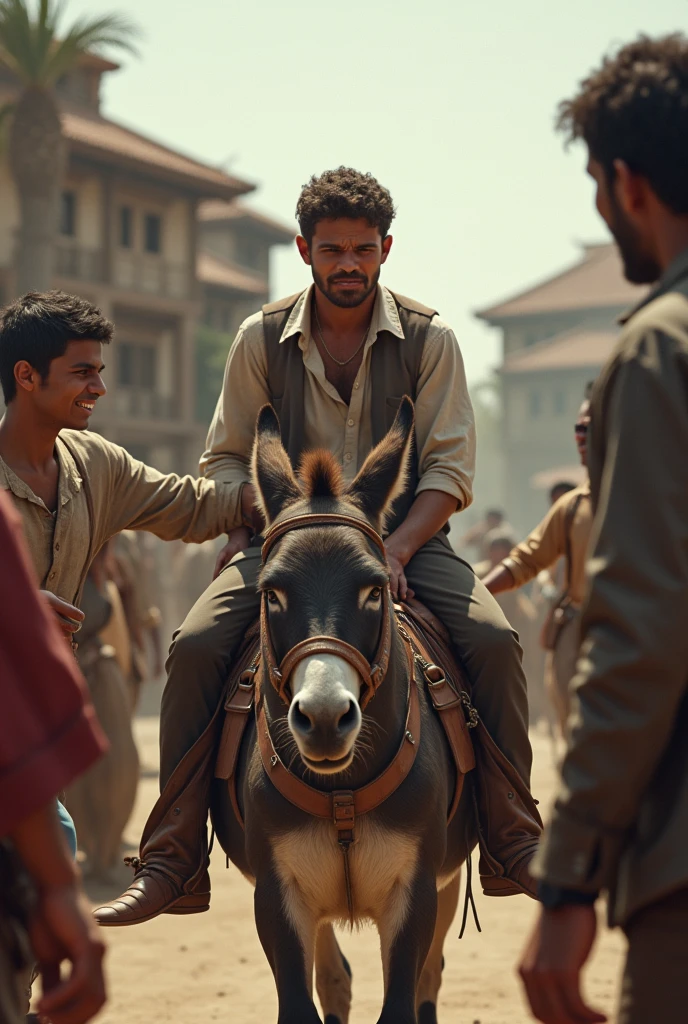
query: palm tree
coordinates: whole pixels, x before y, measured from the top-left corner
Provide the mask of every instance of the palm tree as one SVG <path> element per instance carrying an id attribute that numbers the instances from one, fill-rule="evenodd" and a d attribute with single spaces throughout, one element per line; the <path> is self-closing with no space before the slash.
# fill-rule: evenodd
<path id="1" fill-rule="evenodd" d="M 58 31 L 66 0 L 38 0 L 37 7 L 28 0 L 0 0 L 0 59 L 19 79 L 21 86 L 19 97 L 12 107 L 7 142 L 9 163 L 20 203 L 20 223 L 17 260 L 17 286 L 20 294 L 30 290 L 45 290 L 51 286 L 61 186 L 66 157 L 66 150 L 55 93 L 55 86 L 60 77 L 74 69 L 88 51 L 112 48 L 135 53 L 136 30 L 131 22 L 116 14 L 97 17 L 80 17 L 66 32 Z"/>

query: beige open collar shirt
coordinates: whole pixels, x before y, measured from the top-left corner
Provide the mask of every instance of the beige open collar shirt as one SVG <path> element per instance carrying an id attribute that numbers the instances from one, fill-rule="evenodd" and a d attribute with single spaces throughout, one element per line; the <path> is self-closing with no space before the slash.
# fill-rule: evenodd
<path id="1" fill-rule="evenodd" d="M 123 529 L 146 529 L 165 540 L 180 539 L 191 542 L 200 542 L 219 535 L 231 528 L 238 514 L 230 489 L 220 483 L 162 473 L 134 459 L 123 449 L 91 431 L 69 431 L 57 437 L 55 449 L 59 471 L 57 508 L 54 514 L 0 457 L 0 489 L 9 492 L 22 519 L 23 529 L 39 585 L 71 603 L 78 603 L 91 560 L 106 541 Z M 85 481 L 70 448 L 74 450 L 88 480 L 93 517 L 90 513 Z"/>
<path id="2" fill-rule="evenodd" d="M 430 323 L 421 363 L 416 402 L 416 432 L 420 478 L 417 491 L 440 490 L 456 498 L 457 510 L 471 504 L 475 457 L 474 421 L 461 353 L 453 330 L 437 316 Z M 284 329 L 281 342 L 297 334 L 305 368 L 304 411 L 306 444 L 310 447 L 325 447 L 331 451 L 342 465 L 345 479 L 352 481 L 372 447 L 371 405 L 374 400 L 370 378 L 371 352 L 380 331 L 388 331 L 403 340 L 403 332 L 392 293 L 379 284 L 361 365 L 353 387 L 351 402 L 347 405 L 326 377 L 324 365 L 311 333 L 312 284 L 299 298 Z M 200 465 L 202 475 L 226 482 L 238 495 L 250 478 L 250 462 L 256 419 L 260 408 L 271 400 L 267 382 L 267 364 L 261 312 L 243 322 L 228 356 L 222 388 Z"/>
<path id="3" fill-rule="evenodd" d="M 524 541 L 514 547 L 503 563 L 513 576 L 517 587 L 522 586 L 537 576 L 540 571 L 550 568 L 570 550 L 570 574 L 565 593 L 576 608 L 580 608 L 585 597 L 587 552 L 592 525 L 592 512 L 589 481 L 564 495 L 552 506 L 545 517 Z M 570 517 L 575 507 L 575 514 Z"/>

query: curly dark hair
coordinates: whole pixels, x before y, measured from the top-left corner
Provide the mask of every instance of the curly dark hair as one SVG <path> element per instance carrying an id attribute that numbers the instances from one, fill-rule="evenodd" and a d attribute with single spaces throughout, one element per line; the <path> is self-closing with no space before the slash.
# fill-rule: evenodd
<path id="1" fill-rule="evenodd" d="M 582 139 L 587 145 L 591 157 L 603 166 L 609 182 L 614 178 L 614 160 L 623 160 L 631 170 L 645 177 L 660 200 L 677 215 L 688 214 L 688 39 L 680 32 L 655 39 L 643 35 L 604 59 L 601 67 L 585 78 L 575 98 L 560 103 L 556 125 L 572 140 Z"/>
<path id="2" fill-rule="evenodd" d="M 355 219 L 364 218 L 373 227 L 377 227 L 383 239 L 387 236 L 396 212 L 390 192 L 369 173 L 363 173 L 349 167 L 341 166 L 336 169 L 326 171 L 318 176 L 312 176 L 309 182 L 303 187 L 297 203 L 296 214 L 301 233 L 310 245 L 318 222 L 325 219 L 348 218 Z"/>
<path id="3" fill-rule="evenodd" d="M 26 360 L 45 382 L 49 374 L 50 363 L 64 354 L 70 341 L 87 340 L 109 343 L 114 336 L 114 326 L 97 308 L 85 299 L 58 290 L 43 293 L 29 292 L 3 309 L 0 314 L 0 381 L 6 405 L 17 395 L 14 368 L 17 362 Z"/>

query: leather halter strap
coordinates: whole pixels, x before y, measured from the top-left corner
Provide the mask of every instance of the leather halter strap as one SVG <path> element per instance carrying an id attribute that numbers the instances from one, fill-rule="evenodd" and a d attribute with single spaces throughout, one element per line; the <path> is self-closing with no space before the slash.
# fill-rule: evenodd
<path id="1" fill-rule="evenodd" d="M 406 644 L 409 661 L 409 692 L 404 732 L 399 748 L 389 765 L 371 782 L 355 790 L 336 791 L 329 793 L 313 788 L 291 773 L 277 753 L 272 742 L 260 689 L 260 680 L 256 680 L 256 703 L 257 737 L 263 766 L 270 781 L 288 801 L 306 813 L 333 821 L 338 833 L 350 830 L 352 842 L 356 816 L 370 812 L 387 800 L 396 790 L 409 773 L 415 761 L 420 742 L 421 724 L 420 704 L 411 648 Z"/>
<path id="2" fill-rule="evenodd" d="M 364 689 L 359 704 L 363 711 L 386 676 L 391 654 L 392 625 L 393 613 L 389 584 L 382 587 L 382 622 L 379 641 L 372 665 L 358 650 L 339 638 L 330 636 L 318 636 L 310 637 L 291 648 L 278 666 L 268 624 L 267 598 L 264 592 L 261 599 L 261 648 L 264 667 L 269 680 L 286 705 L 291 702 L 289 680 L 296 666 L 304 659 L 316 654 L 333 654 L 346 660 L 362 679 Z M 344 514 L 310 513 L 284 519 L 275 523 L 267 532 L 262 550 L 262 559 L 265 564 L 274 544 L 287 533 L 295 529 L 334 525 L 342 525 L 357 529 L 374 542 L 386 561 L 386 557 L 383 539 L 366 520 Z"/>
<path id="3" fill-rule="evenodd" d="M 379 533 L 364 519 L 341 513 L 306 513 L 296 516 L 288 517 L 283 520 L 278 520 L 266 531 L 262 548 L 262 559 L 264 565 L 274 544 L 287 533 L 297 529 L 333 525 L 341 525 L 357 529 L 371 539 L 386 561 L 386 553 L 383 540 Z"/>

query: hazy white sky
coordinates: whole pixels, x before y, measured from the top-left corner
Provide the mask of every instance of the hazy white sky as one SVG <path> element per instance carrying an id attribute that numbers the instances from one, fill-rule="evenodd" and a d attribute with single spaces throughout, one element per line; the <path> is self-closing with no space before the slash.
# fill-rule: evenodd
<path id="1" fill-rule="evenodd" d="M 437 308 L 457 331 L 471 381 L 483 378 L 499 361 L 497 334 L 475 321 L 471 312 L 548 274 L 576 256 L 577 244 L 606 237 L 592 204 L 592 188 L 583 172 L 584 154 L 579 150 L 566 153 L 552 126 L 555 107 L 610 46 L 644 32 L 656 34 L 688 28 L 688 0 L 385 0 L 350 0 L 334 4 L 308 0 L 192 0 L 70 0 L 67 17 L 116 10 L 132 15 L 144 31 L 141 60 L 126 59 L 124 69 L 106 77 L 105 114 L 259 184 L 255 206 L 291 225 L 299 188 L 312 173 L 343 163 L 373 172 L 391 191 L 400 211 L 393 229 L 396 242 L 382 280 L 399 290 Z M 295 251 L 281 250 L 275 261 L 275 293 L 289 294 L 308 279 Z"/>

